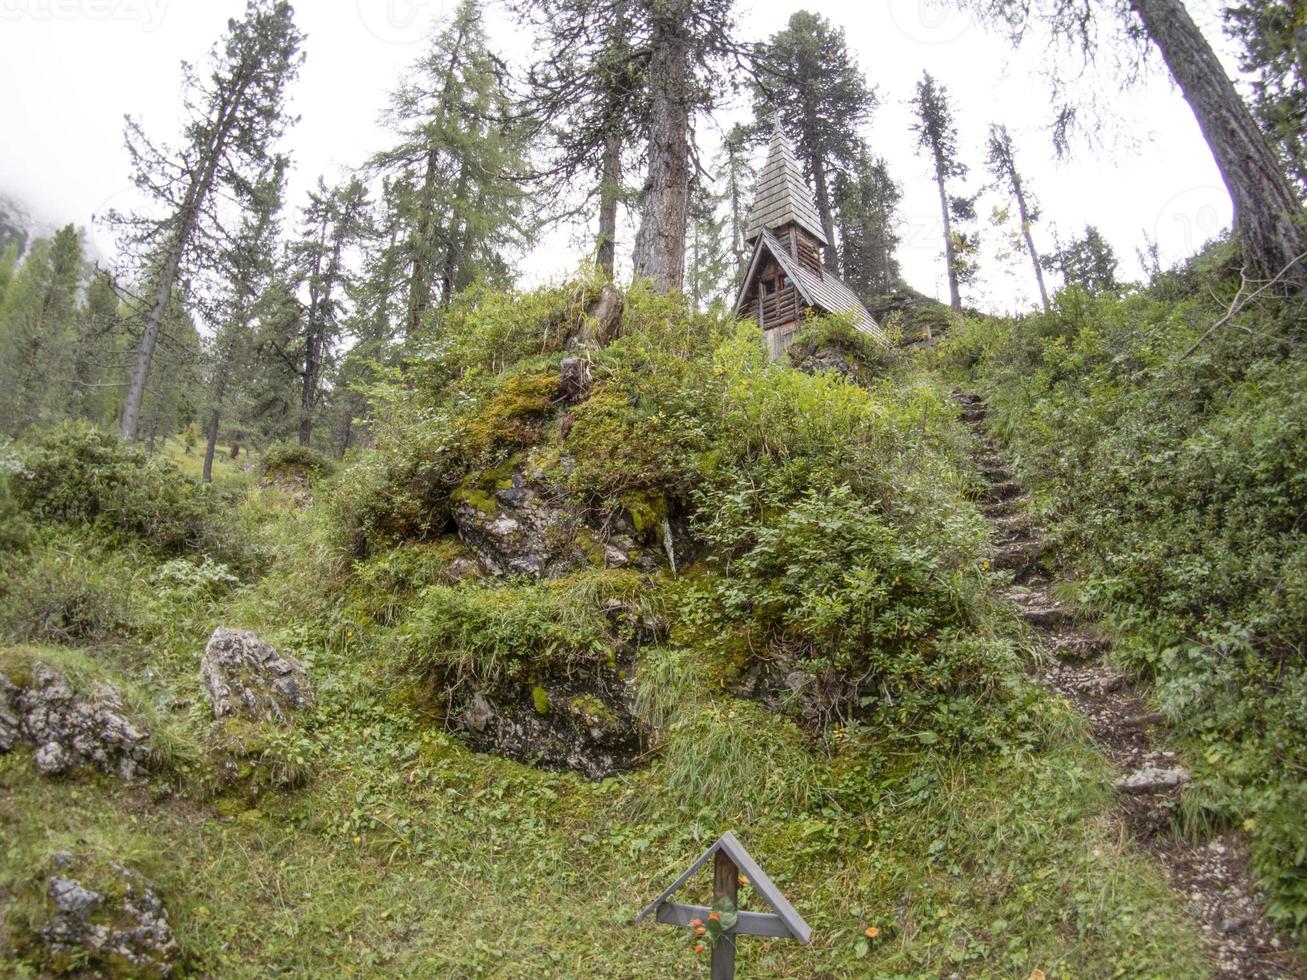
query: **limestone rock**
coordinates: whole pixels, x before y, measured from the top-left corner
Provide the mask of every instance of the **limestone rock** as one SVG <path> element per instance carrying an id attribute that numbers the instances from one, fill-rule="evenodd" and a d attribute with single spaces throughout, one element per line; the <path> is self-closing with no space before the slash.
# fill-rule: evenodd
<path id="1" fill-rule="evenodd" d="M 52 907 L 50 917 L 37 928 L 37 936 L 56 962 L 69 961 L 104 967 L 118 974 L 143 977 L 167 977 L 173 975 L 178 948 L 164 908 L 152 887 L 127 868 L 115 866 L 115 871 L 122 879 L 122 887 L 113 889 L 115 898 L 87 887 L 75 878 L 53 873 L 46 879 L 46 894 Z"/>
<path id="2" fill-rule="evenodd" d="M 832 346 L 817 348 L 810 345 L 796 344 L 789 349 L 790 360 L 799 371 L 809 374 L 815 374 L 821 372 L 832 372 L 850 381 L 859 381 L 858 374 L 842 351 Z"/>
<path id="3" fill-rule="evenodd" d="M 1187 783 L 1191 776 L 1182 766 L 1162 767 L 1151 765 L 1145 766 L 1116 781 L 1116 787 L 1123 792 L 1135 794 L 1166 792 Z"/>
<path id="4" fill-rule="evenodd" d="M 589 307 L 578 328 L 569 337 L 565 346 L 567 350 L 593 350 L 605 347 L 615 339 L 620 331 L 625 302 L 622 293 L 609 282 L 603 286 L 598 297 Z"/>
<path id="5" fill-rule="evenodd" d="M 209 640 L 201 660 L 201 676 L 212 700 L 214 719 L 238 716 L 254 721 L 286 723 L 291 712 L 311 707 L 316 703 L 305 669 L 294 657 L 277 651 L 250 631 L 237 631 L 218 626 Z"/>
<path id="6" fill-rule="evenodd" d="M 127 715 L 119 689 L 109 684 L 97 684 L 89 695 L 79 695 L 65 677 L 44 661 L 33 664 L 29 683 L 22 689 L 0 674 L 0 752 L 8 752 L 20 741 L 27 741 L 36 746 L 34 761 L 41 774 L 58 775 L 86 764 L 105 772 L 130 780 L 145 775 L 154 757 L 146 734 Z"/>
<path id="7" fill-rule="evenodd" d="M 449 716 L 474 748 L 546 768 L 571 770 L 595 780 L 632 768 L 643 751 L 646 731 L 634 714 L 634 686 L 616 672 L 606 672 L 603 678 L 583 685 L 565 681 L 529 685 L 494 692 L 490 697 L 480 691 Z"/>

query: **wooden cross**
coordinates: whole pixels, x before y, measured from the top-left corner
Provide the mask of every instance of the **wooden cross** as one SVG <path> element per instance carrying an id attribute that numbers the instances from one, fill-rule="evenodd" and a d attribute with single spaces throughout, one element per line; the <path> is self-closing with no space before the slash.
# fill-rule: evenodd
<path id="1" fill-rule="evenodd" d="M 735 974 L 735 936 L 750 935 L 794 939 L 805 945 L 810 941 L 812 930 L 732 833 L 728 831 L 702 855 L 674 882 L 636 916 L 635 924 L 653 914 L 659 923 L 690 927 L 693 920 L 705 921 L 714 909 L 708 907 L 682 904 L 668 900 L 711 856 L 714 860 L 713 902 L 728 898 L 733 908 L 739 908 L 737 899 L 739 876 L 744 874 L 773 912 L 769 913 L 740 911 L 733 927 L 725 931 L 713 947 L 711 980 L 732 980 Z"/>

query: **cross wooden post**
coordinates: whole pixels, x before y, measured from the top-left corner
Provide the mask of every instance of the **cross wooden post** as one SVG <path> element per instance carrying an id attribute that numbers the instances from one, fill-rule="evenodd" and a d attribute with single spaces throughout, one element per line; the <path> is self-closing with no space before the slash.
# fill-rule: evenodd
<path id="1" fill-rule="evenodd" d="M 714 870 L 713 903 L 725 898 L 729 899 L 732 907 L 738 911 L 738 898 L 739 868 L 724 851 L 719 850 L 715 855 Z M 735 980 L 735 933 L 733 929 L 722 935 L 713 946 L 712 957 L 711 980 Z"/>
<path id="2" fill-rule="evenodd" d="M 729 898 L 736 919 L 729 929 L 722 930 L 713 946 L 711 961 L 711 980 L 733 980 L 735 973 L 735 945 L 739 935 L 792 939 L 807 945 L 813 931 L 731 832 L 727 832 L 635 917 L 636 925 L 653 914 L 657 922 L 691 929 L 702 928 L 718 910 L 709 907 L 672 902 L 670 897 L 713 858 L 713 904 Z M 738 890 L 742 874 L 746 876 L 757 896 L 771 908 L 772 912 L 738 911 Z"/>

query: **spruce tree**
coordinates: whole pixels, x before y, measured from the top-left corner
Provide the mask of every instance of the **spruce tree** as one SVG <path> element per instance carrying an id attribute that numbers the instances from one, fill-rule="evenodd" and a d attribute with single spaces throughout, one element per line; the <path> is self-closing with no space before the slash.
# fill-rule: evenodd
<path id="1" fill-rule="evenodd" d="M 835 189 L 836 215 L 844 280 L 860 296 L 869 297 L 891 291 L 899 285 L 900 269 L 895 253 L 900 241 L 896 228 L 901 189 L 890 175 L 884 158 L 873 158 L 864 145 L 851 172 L 837 174 Z"/>
<path id="2" fill-rule="evenodd" d="M 1041 302 L 1045 312 L 1050 308 L 1049 298 L 1043 276 L 1041 257 L 1034 243 L 1032 230 L 1033 224 L 1040 219 L 1039 207 L 1029 193 L 1024 180 L 1017 167 L 1010 135 L 1005 126 L 991 125 L 988 142 L 987 164 L 996 180 L 1011 194 L 1017 205 L 1023 240 L 1034 270 Z"/>
<path id="3" fill-rule="evenodd" d="M 302 319 L 304 328 L 298 434 L 299 445 L 311 445 L 314 419 L 323 382 L 324 363 L 338 339 L 341 327 L 341 307 L 350 284 L 345 263 L 345 252 L 363 233 L 367 196 L 361 180 L 354 178 L 342 186 L 329 189 L 321 179 L 303 214 L 305 232 L 291 249 L 294 264 L 308 298 Z"/>
<path id="4" fill-rule="evenodd" d="M 281 155 L 272 158 L 251 189 L 248 207 L 235 234 L 221 251 L 219 260 L 226 284 L 216 303 L 217 325 L 212 347 L 208 406 L 204 423 L 205 449 L 202 467 L 202 480 L 211 482 L 213 461 L 228 396 L 236 372 L 258 370 L 252 362 L 252 328 L 257 302 L 276 269 L 276 252 L 288 160 Z"/>
<path id="5" fill-rule="evenodd" d="M 435 303 L 447 304 L 455 292 L 479 277 L 505 281 L 509 270 L 506 251 L 521 241 L 524 200 L 519 178 L 526 171 L 524 131 L 513 110 L 505 66 L 489 49 L 480 10 L 475 0 L 462 0 L 450 24 L 437 37 L 392 98 L 387 119 L 399 141 L 370 160 L 368 170 L 383 179 L 383 226 L 392 230 L 393 252 L 385 261 L 407 270 L 405 330 L 412 334 Z"/>
<path id="6" fill-rule="evenodd" d="M 833 195 L 836 175 L 856 169 L 863 146 L 858 130 L 868 122 L 878 101 L 874 90 L 870 88 L 847 45 L 844 32 L 818 14 L 800 10 L 792 15 L 785 29 L 772 36 L 762 50 L 754 97 L 755 128 L 761 132 L 768 130 L 772 121 L 777 119 L 790 138 L 812 184 L 823 230 L 831 246 L 825 250 L 825 266 L 838 275 L 839 263 Z"/>
<path id="7" fill-rule="evenodd" d="M 951 308 L 959 314 L 962 310 L 960 285 L 973 271 L 967 262 L 967 254 L 975 246 L 958 227 L 960 223 L 974 218 L 974 204 L 971 199 L 950 194 L 950 182 L 966 177 L 969 168 L 959 159 L 956 128 L 947 91 L 926 71 L 918 85 L 913 105 L 918 118 L 914 126 L 919 146 L 931 160 L 938 191 L 943 223 L 947 272 Z"/>
<path id="8" fill-rule="evenodd" d="M 197 285 L 214 269 L 228 222 L 221 213 L 226 202 L 244 206 L 254 179 L 265 168 L 271 147 L 289 124 L 285 109 L 286 90 L 302 61 L 298 53 L 302 36 L 294 25 L 292 7 L 283 0 L 249 0 L 243 18 L 229 20 L 227 34 L 213 50 L 208 78 L 202 78 L 184 64 L 183 91 L 187 117 L 182 145 L 176 149 L 149 139 L 138 123 L 128 118 L 125 141 L 133 164 L 133 182 L 150 202 L 150 210 L 130 214 L 112 213 L 109 219 L 120 228 L 125 251 L 137 264 L 137 281 L 149 290 L 142 312 L 142 326 L 118 429 L 122 438 L 137 439 L 152 360 L 180 281 L 189 279 Z"/>

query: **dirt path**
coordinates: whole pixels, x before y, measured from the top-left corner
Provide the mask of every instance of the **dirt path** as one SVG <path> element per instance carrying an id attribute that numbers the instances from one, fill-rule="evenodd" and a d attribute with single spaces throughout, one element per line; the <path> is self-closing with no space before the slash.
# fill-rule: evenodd
<path id="1" fill-rule="evenodd" d="M 1307 976 L 1289 951 L 1292 946 L 1261 918 L 1265 903 L 1249 876 L 1246 844 L 1232 832 L 1196 844 L 1174 834 L 1172 818 L 1188 774 L 1165 745 L 1164 717 L 1152 711 L 1144 695 L 1106 659 L 1107 644 L 1092 628 L 1075 622 L 1053 597 L 1040 563 L 1044 540 L 1028 514 L 1028 498 L 1007 467 L 998 445 L 985 431 L 986 406 L 978 396 L 957 394 L 963 417 L 977 437 L 976 460 L 989 486 L 980 508 L 1000 533 L 996 567 L 1013 572 L 1013 584 L 1007 591 L 1047 654 L 1035 669 L 1042 683 L 1071 702 L 1089 720 L 1094 737 L 1121 775 L 1116 784 L 1123 824 L 1139 845 L 1164 865 L 1174 889 L 1187 898 L 1189 912 L 1199 923 L 1209 950 L 1214 975 L 1223 978 L 1295 978 Z"/>

